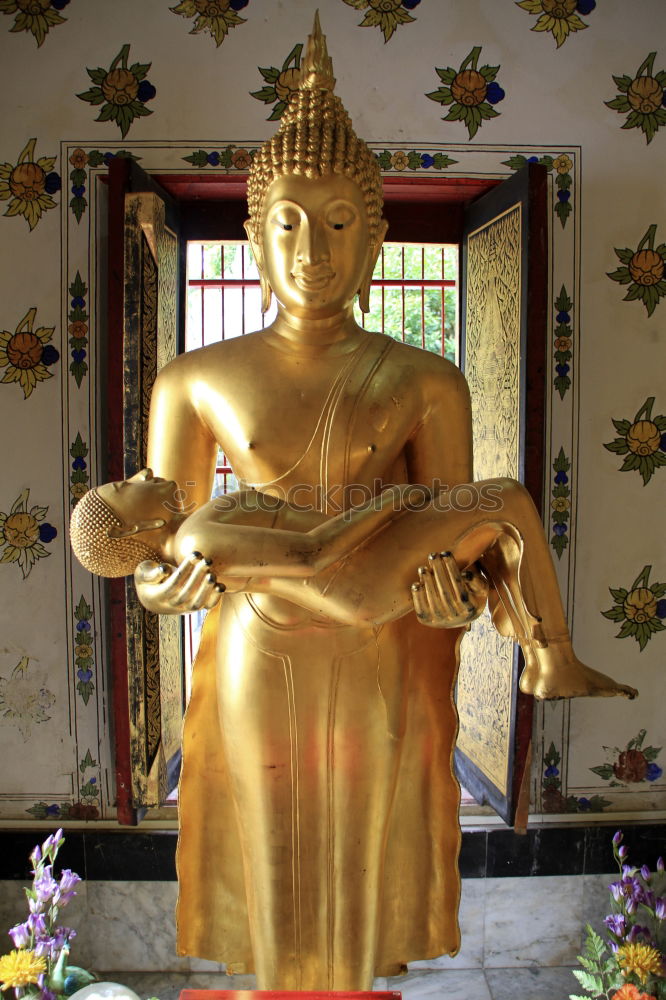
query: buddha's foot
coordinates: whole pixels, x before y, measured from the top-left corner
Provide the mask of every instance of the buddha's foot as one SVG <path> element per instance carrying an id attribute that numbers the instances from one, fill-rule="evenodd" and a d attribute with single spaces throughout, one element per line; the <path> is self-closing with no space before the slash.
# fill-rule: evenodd
<path id="1" fill-rule="evenodd" d="M 536 700 L 548 700 L 578 697 L 606 697 L 621 696 L 633 700 L 639 692 L 633 687 L 618 682 L 608 676 L 581 663 L 574 654 L 569 642 L 567 644 L 568 650 L 558 649 L 552 645 L 532 651 L 526 658 L 526 664 L 519 682 L 520 689 L 523 693 L 532 695 Z"/>

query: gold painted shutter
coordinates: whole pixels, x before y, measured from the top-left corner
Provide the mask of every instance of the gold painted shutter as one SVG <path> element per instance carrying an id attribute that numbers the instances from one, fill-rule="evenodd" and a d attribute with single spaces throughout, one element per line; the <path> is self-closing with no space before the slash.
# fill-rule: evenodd
<path id="1" fill-rule="evenodd" d="M 158 370 L 178 353 L 178 234 L 165 222 L 165 201 L 155 190 L 125 193 L 124 236 L 123 387 L 124 476 L 129 477 L 145 466 L 150 395 Z M 132 577 L 125 580 L 126 616 L 127 686 L 129 712 L 129 760 L 130 802 L 138 817 L 147 808 L 161 805 L 177 781 L 180 763 L 180 739 L 183 709 L 182 619 L 178 616 L 159 616 L 145 610 L 138 600 Z"/>
<path id="2" fill-rule="evenodd" d="M 547 277 L 546 169 L 532 163 L 469 207 L 462 245 L 462 359 L 472 398 L 475 481 L 505 475 L 525 483 L 540 511 L 542 503 Z M 456 754 L 456 768 L 460 781 L 481 804 L 489 803 L 508 824 L 525 827 L 528 799 L 532 702 L 517 689 L 523 658 L 518 646 L 495 631 L 487 611 L 472 626 L 471 633 L 463 640 L 457 694 L 460 725 Z"/>

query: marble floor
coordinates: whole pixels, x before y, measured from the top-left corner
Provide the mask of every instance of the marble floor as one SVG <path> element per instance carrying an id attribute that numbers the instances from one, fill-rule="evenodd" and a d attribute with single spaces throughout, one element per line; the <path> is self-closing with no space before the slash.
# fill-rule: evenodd
<path id="1" fill-rule="evenodd" d="M 569 967 L 527 968 L 511 968 L 432 970 L 415 970 L 402 977 L 376 980 L 374 986 L 376 990 L 393 990 L 401 992 L 404 1000 L 433 1000 L 440 997 L 444 1000 L 567 1000 L 571 992 L 577 992 L 578 985 Z M 142 1000 L 155 997 L 161 1000 L 177 1000 L 181 989 L 253 989 L 255 977 L 249 976 L 228 977 L 222 974 L 198 973 L 125 973 L 118 979 L 135 991 Z"/>

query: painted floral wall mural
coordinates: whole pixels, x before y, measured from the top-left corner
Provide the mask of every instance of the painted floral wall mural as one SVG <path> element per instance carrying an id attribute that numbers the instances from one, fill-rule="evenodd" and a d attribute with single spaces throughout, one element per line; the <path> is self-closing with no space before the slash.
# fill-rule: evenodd
<path id="1" fill-rule="evenodd" d="M 651 224 L 635 249 L 629 248 L 613 248 L 622 265 L 614 271 L 606 273 L 610 279 L 628 287 L 623 301 L 641 301 L 645 306 L 648 316 L 652 315 L 660 300 L 666 293 L 665 269 L 666 265 L 666 243 L 660 243 L 655 248 L 657 224 Z"/>
<path id="2" fill-rule="evenodd" d="M 55 702 L 55 695 L 46 687 L 41 678 L 34 676 L 30 669 L 30 656 L 23 656 L 13 669 L 9 677 L 0 677 L 0 718 L 4 723 L 16 726 L 24 743 L 28 742 L 32 734 L 32 726 L 48 721 L 51 717 L 48 713 Z"/>
<path id="3" fill-rule="evenodd" d="M 649 584 L 652 565 L 646 565 L 628 588 L 608 588 L 615 603 L 610 609 L 602 612 L 604 617 L 622 626 L 615 637 L 620 639 L 632 637 L 637 641 L 641 653 L 656 633 L 666 630 L 662 620 L 666 619 L 666 583 L 656 582 Z"/>
<path id="4" fill-rule="evenodd" d="M 589 14 L 596 8 L 596 0 L 519 0 L 516 5 L 531 14 L 539 17 L 531 30 L 537 32 L 547 32 L 552 35 L 556 43 L 557 48 L 560 48 L 571 34 L 583 30 L 589 26 L 580 18 Z"/>
<path id="5" fill-rule="evenodd" d="M 7 15 L 16 14 L 15 19 L 10 31 L 14 33 L 26 31 L 31 33 L 35 39 L 38 47 L 42 45 L 50 29 L 65 22 L 66 18 L 59 13 L 68 6 L 71 0 L 0 0 L 0 12 Z"/>
<path id="6" fill-rule="evenodd" d="M 0 368 L 6 368 L 1 383 L 18 383 L 23 392 L 23 398 L 27 399 L 32 393 L 37 384 L 53 377 L 52 366 L 60 359 L 59 351 L 50 343 L 56 327 L 35 326 L 37 308 L 33 306 L 18 324 L 14 333 L 4 330 L 0 332 Z"/>
<path id="7" fill-rule="evenodd" d="M 626 116 L 622 129 L 626 130 L 640 128 L 649 144 L 660 127 L 666 124 L 666 98 L 665 94 L 666 82 L 666 70 L 655 71 L 654 67 L 657 51 L 652 51 L 633 75 L 612 75 L 618 91 L 612 100 L 605 102 L 606 106 Z"/>
<path id="8" fill-rule="evenodd" d="M 376 27 L 380 29 L 383 35 L 385 44 L 391 39 L 399 26 L 407 24 L 416 19 L 409 13 L 419 6 L 421 0 L 343 0 L 344 4 L 366 13 L 359 25 L 363 27 Z"/>
<path id="9" fill-rule="evenodd" d="M 473 138 L 485 121 L 498 117 L 500 113 L 495 108 L 505 97 L 505 92 L 496 79 L 500 67 L 487 64 L 478 65 L 482 47 L 476 45 L 463 60 L 457 70 L 452 67 L 435 70 L 442 83 L 438 89 L 426 94 L 428 98 L 450 108 L 443 121 L 460 121 L 467 127 L 469 139 Z"/>
<path id="10" fill-rule="evenodd" d="M 108 69 L 101 67 L 86 70 L 94 86 L 76 96 L 80 99 L 94 106 L 100 106 L 100 112 L 95 121 L 101 122 L 112 121 L 116 123 L 124 139 L 136 118 L 150 115 L 154 112 L 145 105 L 155 97 L 156 89 L 147 78 L 147 74 L 152 64 L 135 62 L 128 66 L 130 45 L 126 43 L 112 61 Z"/>
<path id="11" fill-rule="evenodd" d="M 245 23 L 246 19 L 239 16 L 238 11 L 248 6 L 249 0 L 183 0 L 174 7 L 169 8 L 172 12 L 186 18 L 193 20 L 193 26 L 189 34 L 197 34 L 203 32 L 209 33 L 215 41 L 217 48 L 221 45 L 231 28 Z"/>
<path id="12" fill-rule="evenodd" d="M 27 578 L 37 561 L 51 555 L 45 546 L 54 540 L 57 535 L 57 529 L 46 520 L 49 506 L 30 505 L 30 488 L 25 488 L 11 505 L 7 513 L 0 512 L 0 563 L 16 563 L 21 571 L 23 579 Z"/>
<path id="13" fill-rule="evenodd" d="M 657 469 L 666 465 L 666 414 L 653 415 L 655 397 L 649 397 L 637 412 L 632 420 L 611 418 L 618 435 L 613 441 L 604 444 L 604 448 L 613 453 L 625 456 L 619 471 L 637 471 L 641 476 L 645 486 L 649 483 Z"/>
<path id="14" fill-rule="evenodd" d="M 251 92 L 251 96 L 264 103 L 273 105 L 271 113 L 267 120 L 272 121 L 279 120 L 287 107 L 290 99 L 297 89 L 300 78 L 300 63 L 303 44 L 298 42 L 292 49 L 282 64 L 281 69 L 275 66 L 265 67 L 257 67 L 266 85 L 259 90 Z"/>
<path id="15" fill-rule="evenodd" d="M 35 227 L 45 211 L 57 207 L 52 195 L 61 188 L 61 178 L 54 168 L 57 156 L 45 156 L 35 159 L 36 138 L 31 138 L 19 155 L 15 164 L 7 162 L 0 164 L 0 201 L 9 201 L 5 216 L 21 216 L 27 221 L 31 232 Z"/>

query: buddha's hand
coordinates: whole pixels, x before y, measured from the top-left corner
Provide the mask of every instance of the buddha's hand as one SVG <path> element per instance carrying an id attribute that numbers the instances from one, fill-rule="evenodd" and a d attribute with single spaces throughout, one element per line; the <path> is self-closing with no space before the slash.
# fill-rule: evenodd
<path id="1" fill-rule="evenodd" d="M 461 572 L 451 552 L 429 554 L 427 565 L 418 568 L 418 582 L 412 585 L 412 600 L 417 617 L 422 624 L 437 628 L 452 628 L 466 625 L 479 616 L 485 607 L 489 589 L 487 580 L 475 566 Z"/>
<path id="2" fill-rule="evenodd" d="M 162 563 L 147 561 L 141 562 L 135 571 L 134 577 L 139 599 L 148 610 L 162 614 L 181 614 L 215 607 L 225 589 L 222 584 L 218 584 L 216 577 L 210 570 L 210 564 L 200 553 L 196 552 L 185 558 L 177 567 Z"/>

